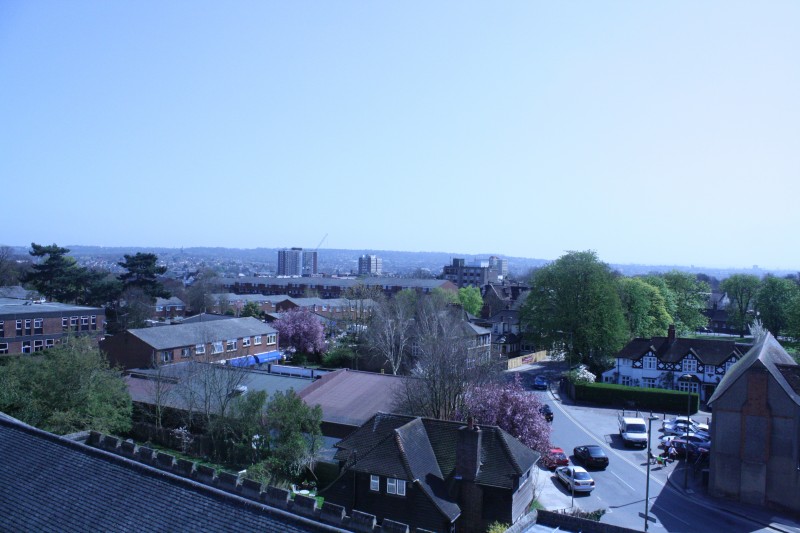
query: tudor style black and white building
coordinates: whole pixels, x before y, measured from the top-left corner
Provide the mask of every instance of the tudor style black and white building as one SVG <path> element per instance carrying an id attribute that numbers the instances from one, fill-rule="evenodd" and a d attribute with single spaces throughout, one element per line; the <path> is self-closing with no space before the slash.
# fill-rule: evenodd
<path id="1" fill-rule="evenodd" d="M 639 338 L 633 339 L 616 355 L 616 366 L 602 374 L 602 382 L 649 388 L 661 388 L 695 393 L 699 394 L 700 400 L 705 403 L 711 396 L 719 383 L 732 366 L 746 353 L 750 346 L 738 343 L 734 340 L 676 338 L 674 326 L 670 326 L 667 337 Z M 690 375 L 693 379 L 687 379 L 685 375 Z"/>

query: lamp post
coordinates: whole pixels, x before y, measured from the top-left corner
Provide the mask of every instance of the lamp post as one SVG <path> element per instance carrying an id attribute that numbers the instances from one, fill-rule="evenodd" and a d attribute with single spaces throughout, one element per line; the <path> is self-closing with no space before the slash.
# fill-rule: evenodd
<path id="1" fill-rule="evenodd" d="M 684 490 L 686 490 L 688 485 L 688 469 L 689 463 L 688 459 L 689 455 L 688 437 L 684 442 L 685 455 L 684 474 Z M 691 387 L 687 385 L 687 417 L 686 432 L 688 436 L 690 425 L 689 421 L 691 414 Z M 684 381 L 691 382 L 694 378 L 694 374 L 682 374 L 678 379 L 680 381 Z"/>
<path id="2" fill-rule="evenodd" d="M 644 520 L 644 529 L 645 533 L 648 531 L 649 511 L 649 495 L 650 479 L 651 459 L 652 455 L 651 450 L 651 431 L 652 421 L 659 418 L 655 416 L 651 413 L 648 419 L 647 448 L 647 465 L 646 490 Z"/>

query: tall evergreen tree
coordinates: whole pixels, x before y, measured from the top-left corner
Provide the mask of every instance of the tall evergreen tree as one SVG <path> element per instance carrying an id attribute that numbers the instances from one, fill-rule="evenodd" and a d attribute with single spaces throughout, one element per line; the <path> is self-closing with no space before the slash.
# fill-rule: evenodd
<path id="1" fill-rule="evenodd" d="M 119 275 L 119 279 L 123 284 L 123 291 L 133 288 L 140 289 L 148 296 L 154 299 L 158 297 L 169 298 L 170 294 L 158 280 L 158 276 L 163 275 L 167 270 L 167 266 L 157 266 L 158 257 L 154 254 L 140 252 L 132 256 L 125 253 L 123 261 L 117 264 L 128 271 Z"/>
<path id="2" fill-rule="evenodd" d="M 32 242 L 30 255 L 39 260 L 23 278 L 22 282 L 30 285 L 48 300 L 63 302 L 75 302 L 82 293 L 89 282 L 90 277 L 86 269 L 79 266 L 74 258 L 67 255 L 70 250 L 53 244 L 46 247 Z"/>

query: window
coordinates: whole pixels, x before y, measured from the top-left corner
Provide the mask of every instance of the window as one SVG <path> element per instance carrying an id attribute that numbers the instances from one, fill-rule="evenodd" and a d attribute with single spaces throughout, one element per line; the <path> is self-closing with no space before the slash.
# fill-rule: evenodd
<path id="1" fill-rule="evenodd" d="M 626 386 L 631 386 L 632 382 L 631 381 L 631 377 L 627 375 L 623 375 L 622 377 L 621 375 L 621 385 Z"/>
<path id="2" fill-rule="evenodd" d="M 34 340 L 33 344 L 34 352 L 42 351 L 44 347 L 44 341 L 42 340 Z"/>
<path id="3" fill-rule="evenodd" d="M 4 321 L 0 320 L 0 337 L 4 337 L 5 336 L 4 331 Z"/>
<path id="4" fill-rule="evenodd" d="M 89 323 L 89 316 L 81 316 L 81 323 L 82 329 L 88 329 Z"/>
<path id="5" fill-rule="evenodd" d="M 96 315 L 92 315 L 90 318 L 91 324 L 91 329 L 96 329 L 97 323 L 97 317 Z"/>
<path id="6" fill-rule="evenodd" d="M 706 365 L 705 368 L 705 372 L 710 375 L 712 375 L 716 373 L 716 367 L 713 365 Z"/>
<path id="7" fill-rule="evenodd" d="M 22 344 L 22 353 L 31 353 L 31 341 L 23 341 Z"/>
<path id="8" fill-rule="evenodd" d="M 195 353 L 198 355 L 204 354 L 205 352 L 205 345 L 203 344 L 197 344 L 195 347 Z"/>
<path id="9" fill-rule="evenodd" d="M 698 392 L 698 383 L 691 381 L 692 382 L 680 380 L 678 382 L 678 390 L 683 392 L 696 393 Z"/>
<path id="10" fill-rule="evenodd" d="M 656 388 L 656 378 L 650 377 L 644 377 L 643 379 L 642 377 L 643 387 L 648 388 Z"/>
<path id="11" fill-rule="evenodd" d="M 67 317 L 62 317 L 62 328 L 65 332 L 69 327 L 69 318 Z"/>
<path id="12" fill-rule="evenodd" d="M 253 343 L 256 345 L 261 345 L 262 343 L 261 336 L 259 335 L 255 335 L 254 338 Z"/>
<path id="13" fill-rule="evenodd" d="M 520 478 L 519 483 L 519 487 L 523 486 L 529 480 L 530 476 L 530 470 L 527 470 Z"/>
<path id="14" fill-rule="evenodd" d="M 373 491 L 379 491 L 380 489 L 380 480 L 379 476 L 374 475 L 370 475 L 370 490 Z"/>
<path id="15" fill-rule="evenodd" d="M 16 320 L 16 336 L 22 336 L 22 320 Z"/>
<path id="16" fill-rule="evenodd" d="M 736 362 L 736 358 L 732 358 L 732 359 L 726 362 L 725 365 L 725 372 L 727 373 Z"/>
<path id="17" fill-rule="evenodd" d="M 632 361 L 630 359 L 624 358 L 620 360 L 620 366 L 630 366 L 632 365 Z"/>
<path id="18" fill-rule="evenodd" d="M 45 342 L 45 346 L 46 348 L 50 348 L 54 346 L 55 344 L 55 340 L 53 339 L 46 339 Z"/>
<path id="19" fill-rule="evenodd" d="M 9 354 L 8 343 L 0 343 L 0 354 Z"/>
<path id="20" fill-rule="evenodd" d="M 266 344 L 275 344 L 277 340 L 277 335 L 275 334 L 268 334 L 266 340 Z"/>
<path id="21" fill-rule="evenodd" d="M 34 334 L 35 334 L 39 335 L 43 333 L 43 319 L 41 318 L 36 318 L 38 319 L 34 319 Z"/>
<path id="22" fill-rule="evenodd" d="M 216 341 L 212 343 L 212 354 L 217 354 L 222 352 L 223 350 L 223 345 L 222 341 Z"/>
<path id="23" fill-rule="evenodd" d="M 32 331 L 32 320 L 30 319 L 25 319 L 25 335 L 31 335 Z"/>
<path id="24" fill-rule="evenodd" d="M 394 494 L 402 496 L 405 496 L 406 492 L 406 482 L 403 480 L 392 478 L 387 478 L 387 494 Z"/>
<path id="25" fill-rule="evenodd" d="M 645 356 L 643 359 L 643 368 L 646 370 L 652 370 L 656 369 L 656 358 L 652 356 Z"/>
<path id="26" fill-rule="evenodd" d="M 181 358 L 186 358 L 191 357 L 191 348 L 187 347 L 183 347 L 185 348 L 181 348 Z"/>
<path id="27" fill-rule="evenodd" d="M 170 350 L 166 350 L 168 351 L 163 351 L 161 355 L 161 361 L 164 363 L 168 363 L 172 361 L 173 357 L 173 352 Z"/>
<path id="28" fill-rule="evenodd" d="M 251 339 L 248 337 L 246 337 L 242 339 L 242 346 L 245 347 L 249 347 L 251 344 Z"/>
<path id="29" fill-rule="evenodd" d="M 237 348 L 237 341 L 235 340 L 227 340 L 226 343 L 226 351 L 229 352 L 235 351 Z"/>
<path id="30" fill-rule="evenodd" d="M 161 305 L 159 305 L 155 307 L 157 312 L 162 312 L 164 309 L 165 308 Z"/>
<path id="31" fill-rule="evenodd" d="M 689 358 L 683 360 L 683 372 L 696 372 L 697 370 L 697 360 L 695 359 L 687 359 Z"/>
<path id="32" fill-rule="evenodd" d="M 74 316 L 70 317 L 70 327 L 76 329 L 77 329 L 78 325 L 78 318 L 77 316 Z"/>

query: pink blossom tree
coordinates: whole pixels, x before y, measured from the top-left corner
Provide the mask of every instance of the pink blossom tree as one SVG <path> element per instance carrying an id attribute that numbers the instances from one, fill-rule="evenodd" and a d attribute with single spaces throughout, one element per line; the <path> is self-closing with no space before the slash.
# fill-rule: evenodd
<path id="1" fill-rule="evenodd" d="M 292 348 L 298 352 L 310 354 L 323 352 L 325 348 L 324 329 L 318 317 L 306 308 L 295 308 L 283 314 L 273 325 L 278 332 L 280 346 Z"/>
<path id="2" fill-rule="evenodd" d="M 542 404 L 537 395 L 527 391 L 522 387 L 518 376 L 511 382 L 494 382 L 473 387 L 465 394 L 465 412 L 458 418 L 465 419 L 467 414 L 473 416 L 477 424 L 481 424 L 498 426 L 527 446 L 545 456 L 549 453 L 550 447 L 551 426 L 540 411 Z"/>

